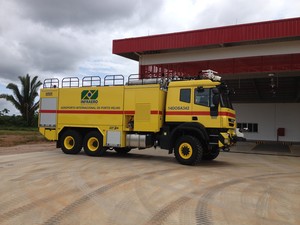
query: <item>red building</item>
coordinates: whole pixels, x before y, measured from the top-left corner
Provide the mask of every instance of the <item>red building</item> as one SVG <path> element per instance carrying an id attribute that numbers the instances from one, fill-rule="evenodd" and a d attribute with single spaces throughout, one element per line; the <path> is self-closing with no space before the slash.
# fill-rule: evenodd
<path id="1" fill-rule="evenodd" d="M 196 76 L 202 70 L 211 69 L 217 71 L 228 84 L 236 93 L 232 98 L 237 110 L 239 125 L 245 127 L 260 127 L 256 131 L 247 133 L 249 139 L 272 140 L 277 140 L 277 128 L 286 128 L 285 136 L 280 138 L 285 141 L 300 141 L 300 133 L 298 129 L 300 125 L 300 109 L 300 18 L 288 19 L 237 25 L 174 33 L 116 40 L 113 41 L 113 53 L 139 62 L 139 72 L 141 77 L 154 77 L 159 76 L 163 73 L 170 76 Z M 262 111 L 262 122 L 252 115 Z M 287 120 L 286 113 L 291 114 Z"/>

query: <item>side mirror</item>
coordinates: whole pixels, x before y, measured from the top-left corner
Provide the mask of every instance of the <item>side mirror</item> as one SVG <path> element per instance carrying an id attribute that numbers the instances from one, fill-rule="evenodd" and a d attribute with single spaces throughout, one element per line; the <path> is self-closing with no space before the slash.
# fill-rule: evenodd
<path id="1" fill-rule="evenodd" d="M 213 106 L 210 107 L 210 115 L 213 116 L 218 116 L 218 106 L 220 102 L 220 95 L 218 94 L 214 94 L 212 100 Z"/>
<path id="2" fill-rule="evenodd" d="M 217 107 L 219 105 L 220 101 L 220 95 L 218 94 L 214 94 L 212 100 L 213 105 Z"/>
<path id="3" fill-rule="evenodd" d="M 214 95 L 220 94 L 220 92 L 218 88 L 214 88 L 213 87 L 212 92 Z"/>

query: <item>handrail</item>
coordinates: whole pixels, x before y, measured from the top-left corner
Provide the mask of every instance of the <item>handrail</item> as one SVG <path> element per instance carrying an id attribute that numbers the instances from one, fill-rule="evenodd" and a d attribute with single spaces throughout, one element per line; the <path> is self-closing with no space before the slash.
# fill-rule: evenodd
<path id="1" fill-rule="evenodd" d="M 62 81 L 62 87 L 79 87 L 79 78 L 77 77 L 65 77 L 67 78 L 63 78 Z"/>
<path id="2" fill-rule="evenodd" d="M 84 78 L 83 76 L 82 83 L 82 87 L 97 86 L 101 86 L 101 77 L 97 76 L 85 76 Z"/>
<path id="3" fill-rule="evenodd" d="M 142 80 L 139 76 L 139 74 L 131 74 L 130 76 L 129 74 L 127 85 L 136 85 L 153 84 L 157 84 L 161 83 L 161 77 L 149 78 L 142 78 Z"/>
<path id="4" fill-rule="evenodd" d="M 112 86 L 135 85 L 159 84 L 160 84 L 163 89 L 167 87 L 167 86 L 170 81 L 186 80 L 180 77 L 171 77 L 173 76 L 163 74 L 161 77 L 157 77 L 141 78 L 140 74 L 130 74 L 127 79 L 127 83 L 124 85 L 124 76 L 120 74 L 121 75 L 106 75 L 103 80 L 104 80 L 103 84 L 100 76 L 84 76 L 81 81 L 79 79 L 78 77 L 66 77 L 62 79 L 61 83 L 61 87 L 64 88 L 68 87 L 71 88 L 76 87 L 80 87 L 80 82 L 81 82 L 81 87 L 104 86 Z M 49 79 L 45 79 L 43 84 L 43 88 L 60 88 L 60 83 L 59 79 L 55 78 L 51 78 Z M 197 79 L 195 76 L 193 79 Z"/>
<path id="5" fill-rule="evenodd" d="M 59 86 L 59 79 L 55 78 L 48 78 L 50 79 L 45 79 L 43 83 L 43 88 L 58 88 Z"/>
<path id="6" fill-rule="evenodd" d="M 106 75 L 104 78 L 104 86 L 113 86 L 124 85 L 124 76 L 122 75 Z"/>

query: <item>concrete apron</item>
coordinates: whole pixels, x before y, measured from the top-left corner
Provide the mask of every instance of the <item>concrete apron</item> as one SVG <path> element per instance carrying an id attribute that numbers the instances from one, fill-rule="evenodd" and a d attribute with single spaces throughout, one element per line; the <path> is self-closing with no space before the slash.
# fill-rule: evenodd
<path id="1" fill-rule="evenodd" d="M 292 145 L 294 144 L 286 144 L 273 142 L 271 143 L 267 143 L 249 142 L 245 141 L 247 142 L 237 142 L 236 146 L 231 147 L 231 152 L 245 153 L 254 154 L 278 155 L 289 156 L 293 156 L 300 157 L 300 145 L 298 144 Z"/>

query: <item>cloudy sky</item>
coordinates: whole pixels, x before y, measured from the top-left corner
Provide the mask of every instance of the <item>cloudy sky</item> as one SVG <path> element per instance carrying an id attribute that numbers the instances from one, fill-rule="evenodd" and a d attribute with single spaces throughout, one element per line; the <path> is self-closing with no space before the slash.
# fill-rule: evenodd
<path id="1" fill-rule="evenodd" d="M 295 17 L 299 17 L 300 1 L 296 0 L 169 0 L 0 0 L 0 93 L 12 93 L 4 87 L 11 82 L 18 83 L 18 76 L 29 74 L 33 76 L 38 75 L 41 81 L 45 78 L 51 77 L 92 75 L 119 74 L 127 75 L 138 72 L 138 63 L 112 54 L 112 40 L 126 38 L 197 29 L 280 19 Z M 10 109 L 12 113 L 16 113 L 11 104 L 0 98 L 0 111 L 5 108 Z"/>

